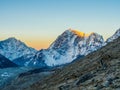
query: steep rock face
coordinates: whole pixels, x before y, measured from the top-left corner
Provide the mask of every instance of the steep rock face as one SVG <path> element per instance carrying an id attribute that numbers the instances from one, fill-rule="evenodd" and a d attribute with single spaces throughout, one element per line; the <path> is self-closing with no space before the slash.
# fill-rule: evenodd
<path id="1" fill-rule="evenodd" d="M 49 48 L 44 50 L 44 49 L 37 52 L 34 56 L 34 57 L 27 58 L 27 61 L 31 60 L 30 61 L 30 62 L 27 62 L 28 64 L 27 64 L 28 66 L 31 65 L 37 66 L 41 61 L 45 63 L 46 65 L 51 66 L 60 65 L 72 62 L 74 60 L 79 57 L 79 58 L 88 54 L 100 48 L 104 42 L 103 37 L 100 35 L 96 33 L 92 33 L 89 35 L 85 34 L 85 33 L 74 30 L 70 30 L 72 29 L 68 30 L 67 30 L 60 35 L 50 46 Z M 24 58 L 19 58 L 22 59 Z M 30 65 L 29 63 L 31 63 Z"/>
<path id="2" fill-rule="evenodd" d="M 4 68 L 13 67 L 17 67 L 17 65 L 12 62 L 8 59 L 2 55 L 0 53 L 0 68 Z"/>
<path id="3" fill-rule="evenodd" d="M 107 43 L 111 42 L 116 39 L 120 36 L 120 29 L 118 29 L 111 37 L 106 40 L 106 44 Z"/>
<path id="4" fill-rule="evenodd" d="M 31 54 L 37 52 L 35 49 L 28 47 L 22 42 L 21 41 L 14 38 L 9 38 L 3 41 L 0 41 L 0 54 L 1 54 L 11 60 L 11 61 L 22 56 L 27 54 Z"/>

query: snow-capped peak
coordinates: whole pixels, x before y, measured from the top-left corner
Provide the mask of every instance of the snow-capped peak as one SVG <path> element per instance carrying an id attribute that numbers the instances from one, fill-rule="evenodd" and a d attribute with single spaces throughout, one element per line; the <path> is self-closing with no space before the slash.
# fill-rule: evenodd
<path id="1" fill-rule="evenodd" d="M 92 32 L 89 36 L 89 38 L 98 40 L 99 41 L 104 42 L 103 36 L 98 34 L 99 33 L 96 33 Z"/>
<path id="2" fill-rule="evenodd" d="M 106 40 L 107 44 L 108 42 L 112 42 L 115 38 L 116 40 L 120 35 L 120 27 L 111 37 Z"/>
<path id="3" fill-rule="evenodd" d="M 89 36 L 96 36 L 96 37 L 101 35 L 97 34 L 99 33 L 92 32 L 92 34 L 91 32 Z"/>
<path id="4" fill-rule="evenodd" d="M 48 49 L 38 51 L 35 55 L 31 56 L 31 55 L 29 56 L 28 54 L 28 58 L 23 57 L 19 58 L 18 62 L 19 61 L 22 60 L 27 62 L 22 63 L 23 65 L 34 66 L 38 66 L 42 67 L 42 65 L 44 66 L 48 65 L 46 66 L 53 66 L 60 65 L 64 64 L 69 63 L 78 58 L 79 56 L 79 58 L 85 56 L 90 53 L 100 48 L 104 42 L 104 40 L 102 36 L 96 33 L 86 34 L 82 32 L 72 29 L 69 29 L 65 31 L 60 35 L 59 35 L 57 39 L 52 43 Z M 17 61 L 16 59 L 15 61 Z"/>
<path id="5" fill-rule="evenodd" d="M 3 43 L 7 45 L 8 43 L 11 47 L 13 45 L 17 45 L 24 44 L 22 45 L 26 46 L 22 41 L 18 40 L 14 37 L 11 37 L 5 40 L 1 41 L 0 42 L 1 43 Z"/>
<path id="6" fill-rule="evenodd" d="M 86 37 L 85 33 L 70 29 L 67 30 L 60 35 L 52 44 L 48 49 L 44 51 L 40 51 L 39 55 L 36 56 L 38 56 L 42 55 L 42 56 L 41 60 L 45 61 L 45 63 L 49 66 L 59 65 L 64 64 L 71 62 L 77 58 L 85 55 L 89 54 L 89 53 L 94 51 L 101 47 L 104 42 L 104 41 L 101 35 L 97 34 L 98 33 L 93 33 L 87 36 Z"/>
<path id="7" fill-rule="evenodd" d="M 116 35 L 120 35 L 120 27 L 115 33 Z"/>
<path id="8" fill-rule="evenodd" d="M 9 41 L 11 40 L 16 41 L 18 40 L 14 37 L 11 37 L 6 40 L 10 40 Z"/>
<path id="9" fill-rule="evenodd" d="M 16 39 L 17 38 L 12 37 L 5 40 L 1 41 L 0 42 L 0 54 L 1 54 L 11 60 L 13 60 L 22 56 L 26 54 L 29 54 L 37 52 L 36 51 L 36 50 L 27 46 L 22 42 L 21 41 Z"/>

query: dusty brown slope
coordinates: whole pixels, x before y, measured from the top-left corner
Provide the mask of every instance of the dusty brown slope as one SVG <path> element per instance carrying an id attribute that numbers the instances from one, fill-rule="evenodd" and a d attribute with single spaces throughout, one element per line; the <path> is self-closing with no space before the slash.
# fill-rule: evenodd
<path id="1" fill-rule="evenodd" d="M 113 42 L 110 43 L 106 46 L 97 51 L 92 53 L 88 55 L 84 58 L 80 60 L 78 60 L 58 70 L 53 74 L 34 84 L 26 88 L 24 88 L 26 90 L 102 90 L 115 90 L 120 89 L 120 37 Z M 6 89 L 11 88 L 11 89 L 12 90 L 13 88 L 17 90 L 21 88 L 14 88 L 14 85 L 12 87 L 10 86 L 6 87 Z M 23 90 L 23 89 L 22 87 L 21 90 Z"/>

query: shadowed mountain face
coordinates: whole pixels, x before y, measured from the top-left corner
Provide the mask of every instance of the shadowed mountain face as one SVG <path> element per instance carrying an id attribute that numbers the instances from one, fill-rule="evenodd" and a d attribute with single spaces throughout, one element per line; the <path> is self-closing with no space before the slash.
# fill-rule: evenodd
<path id="1" fill-rule="evenodd" d="M 119 38 L 109 43 L 105 46 L 103 47 L 99 50 L 95 52 L 91 53 L 85 57 L 80 60 L 78 60 L 62 68 L 57 69 L 54 73 L 45 78 L 44 78 L 36 83 L 33 84 L 24 88 L 19 86 L 19 83 L 21 83 L 21 78 L 23 82 L 23 78 L 19 77 L 10 85 L 3 90 L 7 90 L 9 89 L 13 90 L 17 90 L 19 89 L 26 90 L 49 90 L 85 90 L 83 89 L 90 90 L 99 90 L 103 89 L 112 90 L 119 90 L 120 88 L 120 36 Z M 24 79 L 26 78 L 30 76 L 25 76 Z"/>
<path id="2" fill-rule="evenodd" d="M 0 68 L 4 68 L 13 67 L 17 67 L 17 65 L 12 62 L 5 57 L 1 55 L 0 56 Z"/>
<path id="3" fill-rule="evenodd" d="M 43 68 L 44 67 L 49 67 L 46 65 L 44 60 L 42 60 L 42 54 L 38 56 L 39 53 L 38 52 L 34 54 L 28 54 L 14 60 L 12 61 L 15 63 L 20 66 L 24 66 L 35 67 Z"/>

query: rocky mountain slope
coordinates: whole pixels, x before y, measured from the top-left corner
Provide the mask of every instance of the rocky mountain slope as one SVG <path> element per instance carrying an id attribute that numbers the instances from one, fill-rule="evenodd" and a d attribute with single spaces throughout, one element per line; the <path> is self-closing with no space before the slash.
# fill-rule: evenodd
<path id="1" fill-rule="evenodd" d="M 7 58 L 0 54 L 0 68 L 4 68 L 13 67 L 17 67 L 17 65 L 9 60 Z"/>
<path id="2" fill-rule="evenodd" d="M 99 50 L 88 55 L 87 56 L 80 60 L 75 61 L 75 62 L 70 64 L 59 70 L 58 70 L 52 75 L 39 82 L 32 85 L 25 90 L 32 90 L 33 88 L 36 90 L 48 90 L 49 87 L 49 90 L 102 90 L 119 90 L 120 88 L 120 36 L 119 38 L 110 43 L 104 47 L 103 47 Z"/>
<path id="3" fill-rule="evenodd" d="M 26 80 L 27 77 L 29 77 L 29 76 L 19 77 L 10 84 L 3 90 L 8 90 L 8 88 L 11 90 L 20 90 L 18 89 L 27 90 L 65 90 L 103 90 L 119 90 L 120 88 L 120 50 L 120 36 L 119 38 L 109 43 L 105 46 L 103 47 L 99 50 L 95 52 L 91 53 L 85 57 L 70 64 L 56 70 L 55 71 L 54 73 L 44 78 L 36 83 L 33 84 L 29 86 L 23 88 L 20 84 L 20 87 L 19 85 L 22 81 Z M 28 81 L 29 83 L 29 80 Z"/>
<path id="4" fill-rule="evenodd" d="M 41 66 L 41 61 L 43 65 L 44 62 L 44 66 L 46 64 L 48 66 L 53 66 L 69 63 L 73 61 L 74 60 L 79 57 L 79 58 L 99 49 L 103 45 L 104 41 L 102 36 L 96 33 L 92 33 L 89 35 L 85 34 L 85 33 L 74 30 L 69 29 L 64 32 L 52 43 L 48 49 L 43 49 L 39 51 L 34 55 L 32 56 L 28 55 L 27 58 L 23 57 L 21 57 L 15 60 L 15 62 L 19 60 L 27 61 L 20 64 L 23 65 L 21 64 L 28 66 Z"/>
<path id="5" fill-rule="evenodd" d="M 12 37 L 13 38 L 9 38 L 5 40 L 1 41 L 0 42 L 0 54 L 1 54 L 11 60 L 11 61 L 24 55 L 29 54 L 30 54 L 38 52 L 34 49 L 27 46 L 22 42 L 21 41 L 16 39 Z"/>

